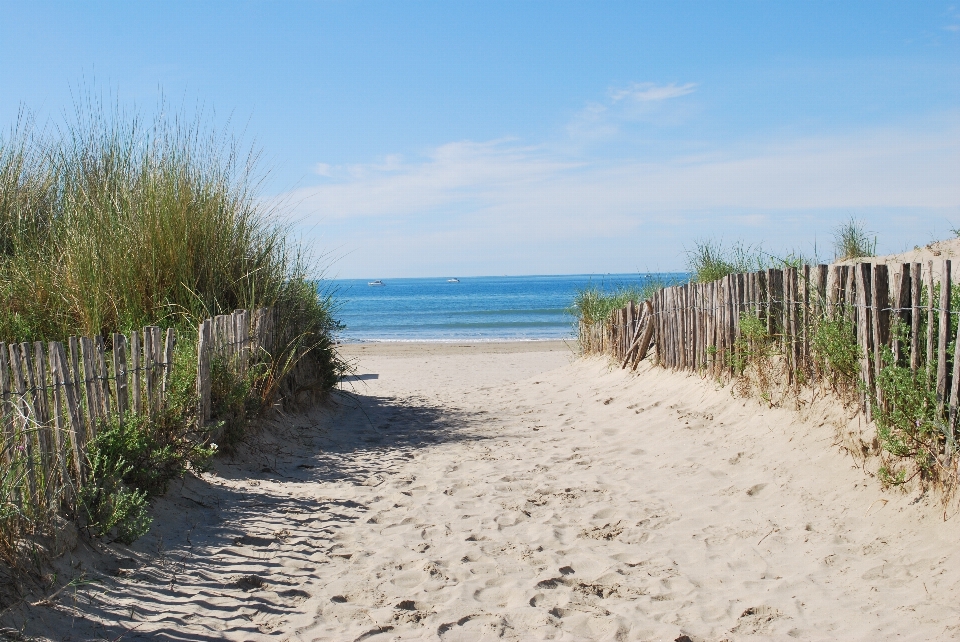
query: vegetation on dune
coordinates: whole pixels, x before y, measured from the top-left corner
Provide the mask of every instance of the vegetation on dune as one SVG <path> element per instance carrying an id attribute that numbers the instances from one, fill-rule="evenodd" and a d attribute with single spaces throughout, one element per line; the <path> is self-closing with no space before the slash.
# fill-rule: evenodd
<path id="1" fill-rule="evenodd" d="M 850 407 L 868 404 L 876 429 L 875 437 L 857 447 L 864 455 L 871 453 L 878 457 L 877 476 L 885 486 L 901 486 L 916 479 L 922 487 L 941 486 L 946 500 L 960 484 L 957 461 L 960 456 L 956 435 L 958 419 L 950 409 L 948 400 L 938 398 L 936 362 L 911 368 L 910 329 L 894 314 L 890 329 L 896 351 L 889 346 L 883 347 L 875 382 L 869 384 L 862 379 L 863 350 L 857 341 L 856 318 L 859 313 L 841 300 L 829 306 L 812 294 L 812 315 L 806 317 L 798 307 L 796 318 L 809 322 L 805 336 L 809 343 L 809 360 L 794 359 L 796 344 L 782 330 L 779 316 L 771 324 L 755 306 L 739 315 L 738 332 L 732 346 L 719 350 L 714 345 L 705 348 L 712 364 L 716 359 L 723 377 L 729 377 L 736 395 L 757 397 L 774 406 L 792 398 L 799 408 L 801 391 L 807 385 L 829 390 Z M 732 274 L 820 263 L 817 259 L 794 252 L 782 258 L 741 242 L 724 246 L 720 241 L 697 241 L 686 254 L 692 283 L 708 283 Z M 585 323 L 596 323 L 609 319 L 612 311 L 623 307 L 628 300 L 642 301 L 655 291 L 621 290 L 608 293 L 596 288 L 579 292 L 573 309 Z M 837 260 L 866 259 L 875 255 L 877 241 L 853 217 L 834 228 L 834 252 Z M 955 341 L 960 314 L 952 313 L 947 331 L 944 371 L 954 372 Z M 939 324 L 928 327 L 924 311 L 917 340 L 923 360 L 923 345 L 938 345 Z M 934 284 L 932 294 L 925 283 L 921 285 L 920 301 L 939 301 L 941 284 Z M 952 285 L 950 310 L 960 310 L 960 285 Z"/>
<path id="2" fill-rule="evenodd" d="M 834 232 L 834 248 L 835 260 L 839 261 L 853 259 L 871 257 L 876 255 L 876 238 L 871 239 L 869 234 L 864 228 L 862 223 L 851 217 L 849 220 L 837 226 Z"/>
<path id="3" fill-rule="evenodd" d="M 279 221 L 278 212 L 258 198 L 261 181 L 255 152 L 242 153 L 232 140 L 204 132 L 200 124 L 160 119 L 148 125 L 136 117 L 108 116 L 92 108 L 55 135 L 35 130 L 26 117 L 0 145 L 0 341 L 60 340 L 74 334 L 106 336 L 150 324 L 193 331 L 200 320 L 242 308 L 272 307 L 277 311 L 281 335 L 295 337 L 330 374 L 329 385 L 334 382 L 337 363 L 331 340 L 337 325 L 330 296 L 318 292 L 317 283 L 309 278 L 316 266 Z M 284 363 L 280 353 L 273 361 Z"/>
<path id="4" fill-rule="evenodd" d="M 739 241 L 727 246 L 719 241 L 701 240 L 695 242 L 693 248 L 686 251 L 687 267 L 692 282 L 706 283 L 718 280 L 728 275 L 759 271 L 771 268 L 780 269 L 790 267 L 799 267 L 805 264 L 818 263 L 818 259 L 795 251 L 783 256 L 776 256 L 767 252 L 760 245 L 752 246 Z"/>
<path id="5" fill-rule="evenodd" d="M 578 320 L 588 324 L 592 324 L 606 319 L 613 310 L 624 307 L 631 300 L 637 303 L 647 300 L 660 290 L 675 284 L 663 275 L 657 274 L 647 274 L 641 284 L 619 285 L 609 291 L 598 285 L 592 285 L 578 290 L 574 298 L 571 312 Z"/>
<path id="6" fill-rule="evenodd" d="M 256 152 L 242 150 L 230 138 L 208 133 L 199 121 L 160 118 L 150 123 L 93 105 L 80 109 L 75 120 L 60 129 L 39 130 L 26 116 L 0 142 L 0 342 L 65 340 L 70 335 L 100 336 L 130 332 L 149 324 L 178 329 L 172 382 L 165 409 L 148 417 L 129 415 L 102 425 L 87 454 L 90 474 L 85 487 L 76 489 L 78 523 L 92 534 L 131 542 L 149 526 L 145 503 L 189 469 L 202 470 L 216 449 L 208 440 L 213 429 L 227 447 L 241 439 L 247 421 L 282 398 L 284 376 L 297 366 L 309 366 L 316 377 L 315 393 L 332 388 L 343 368 L 332 345 L 337 324 L 332 296 L 318 288 L 316 264 L 292 238 L 277 209 L 264 203 L 258 192 L 265 174 L 259 173 Z M 276 317 L 274 352 L 239 375 L 217 362 L 212 365 L 214 425 L 201 427 L 197 414 L 196 375 L 197 323 L 215 315 L 263 307 L 273 307 Z M 18 537 L 49 534 L 55 515 L 37 515 L 15 501 L 0 501 L 0 556 L 14 563 Z M 0 467 L 0 497 L 9 498 L 24 473 L 26 453 L 10 451 L 8 462 Z"/>

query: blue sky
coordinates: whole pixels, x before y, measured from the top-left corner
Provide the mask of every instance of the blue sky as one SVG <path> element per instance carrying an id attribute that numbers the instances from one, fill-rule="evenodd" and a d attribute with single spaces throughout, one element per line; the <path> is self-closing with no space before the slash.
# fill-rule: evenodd
<path id="1" fill-rule="evenodd" d="M 0 3 L 0 131 L 9 131 L 22 107 L 54 125 L 71 116 L 76 96 L 91 92 L 148 115 L 161 103 L 190 115 L 202 110 L 211 126 L 229 130 L 262 149 L 268 174 L 263 198 L 279 201 L 303 240 L 326 258 L 329 275 L 345 277 L 633 272 L 682 269 L 685 250 L 700 238 L 761 243 L 775 254 L 796 250 L 830 256 L 832 228 L 853 215 L 876 234 L 881 252 L 898 251 L 950 235 L 960 224 L 960 5 L 948 2 L 805 2 L 272 2 Z"/>

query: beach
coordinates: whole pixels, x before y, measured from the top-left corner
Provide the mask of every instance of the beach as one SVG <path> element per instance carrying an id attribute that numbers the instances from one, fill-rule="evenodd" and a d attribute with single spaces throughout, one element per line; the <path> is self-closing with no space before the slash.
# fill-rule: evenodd
<path id="1" fill-rule="evenodd" d="M 709 380 L 641 365 L 634 375 L 598 358 L 580 359 L 566 342 L 351 344 L 341 348 L 356 370 L 327 404 L 307 414 L 276 417 L 233 459 L 221 458 L 211 472 L 175 485 L 155 506 L 156 525 L 131 547 L 80 544 L 57 563 L 91 581 L 17 612 L 29 633 L 54 639 L 329 640 L 530 640 L 949 639 L 960 631 L 960 559 L 955 544 L 956 520 L 931 496 L 885 491 L 839 443 L 858 424 L 824 399 L 802 409 L 768 408 Z"/>

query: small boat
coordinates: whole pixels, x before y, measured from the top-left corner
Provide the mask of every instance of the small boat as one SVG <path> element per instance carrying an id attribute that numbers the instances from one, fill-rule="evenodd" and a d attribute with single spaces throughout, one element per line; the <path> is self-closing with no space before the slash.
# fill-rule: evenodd
<path id="1" fill-rule="evenodd" d="M 368 286 L 384 286 L 384 284 L 382 280 L 373 280 L 375 281 L 368 282 Z"/>
<path id="2" fill-rule="evenodd" d="M 459 279 L 455 278 L 451 278 L 446 281 L 449 283 L 460 283 Z"/>

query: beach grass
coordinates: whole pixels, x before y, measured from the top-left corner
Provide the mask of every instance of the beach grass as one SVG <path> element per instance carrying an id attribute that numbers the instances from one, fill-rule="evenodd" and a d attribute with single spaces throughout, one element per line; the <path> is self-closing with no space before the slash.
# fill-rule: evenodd
<path id="1" fill-rule="evenodd" d="M 334 348 L 335 305 L 332 291 L 324 289 L 319 264 L 293 237 L 279 207 L 261 198 L 264 176 L 255 150 L 241 148 L 232 137 L 213 132 L 199 120 L 171 117 L 148 121 L 88 101 L 64 126 L 40 128 L 25 114 L 0 141 L 0 342 L 61 341 L 72 335 L 104 336 L 109 346 L 111 332 L 129 333 L 146 325 L 177 328 L 179 353 L 189 353 L 175 372 L 183 390 L 161 423 L 123 419 L 114 432 L 125 440 L 143 445 L 136 462 L 118 445 L 94 447 L 92 455 L 107 457 L 96 462 L 118 502 L 144 497 L 160 491 L 137 482 L 133 471 L 121 466 L 164 460 L 164 469 L 178 476 L 195 463 L 194 437 L 201 448 L 207 438 L 195 432 L 197 324 L 204 319 L 239 309 L 274 308 L 277 321 L 273 353 L 241 380 L 214 390 L 216 396 L 241 399 L 230 411 L 231 431 L 236 435 L 254 415 L 282 400 L 284 375 L 305 362 L 317 376 L 317 391 L 332 389 L 344 367 Z M 45 530 L 53 522 L 50 515 L 32 516 L 0 510 L 0 546 L 9 554 L 17 537 Z M 13 466 L 0 471 L 0 491 L 18 473 Z M 97 504 L 99 513 L 115 515 L 117 503 Z M 225 406 L 224 399 L 214 398 L 214 408 Z M 113 523 L 102 515 L 96 519 L 112 527 Z"/>
<path id="2" fill-rule="evenodd" d="M 870 257 L 876 255 L 877 242 L 876 237 L 871 238 L 861 222 L 852 217 L 839 225 L 834 229 L 834 252 L 836 261 Z"/>
<path id="3" fill-rule="evenodd" d="M 675 284 L 675 280 L 661 274 L 647 274 L 641 284 L 618 285 L 610 289 L 606 289 L 599 285 L 591 285 L 580 289 L 576 292 L 571 308 L 571 312 L 578 320 L 588 324 L 592 324 L 606 319 L 613 310 L 623 308 L 630 300 L 639 303 L 648 299 L 661 289 Z"/>
<path id="4" fill-rule="evenodd" d="M 152 324 L 194 330 L 199 320 L 239 309 L 274 307 L 287 333 L 315 347 L 333 375 L 332 333 L 337 329 L 332 298 L 317 287 L 318 265 L 293 238 L 278 209 L 261 198 L 260 190 L 265 173 L 260 170 L 256 150 L 240 148 L 231 137 L 206 131 L 200 122 L 178 118 L 159 118 L 151 123 L 116 111 L 108 112 L 94 104 L 80 110 L 64 128 L 40 130 L 25 116 L 0 143 L 0 341 L 61 340 L 70 335 L 107 335 Z"/>

